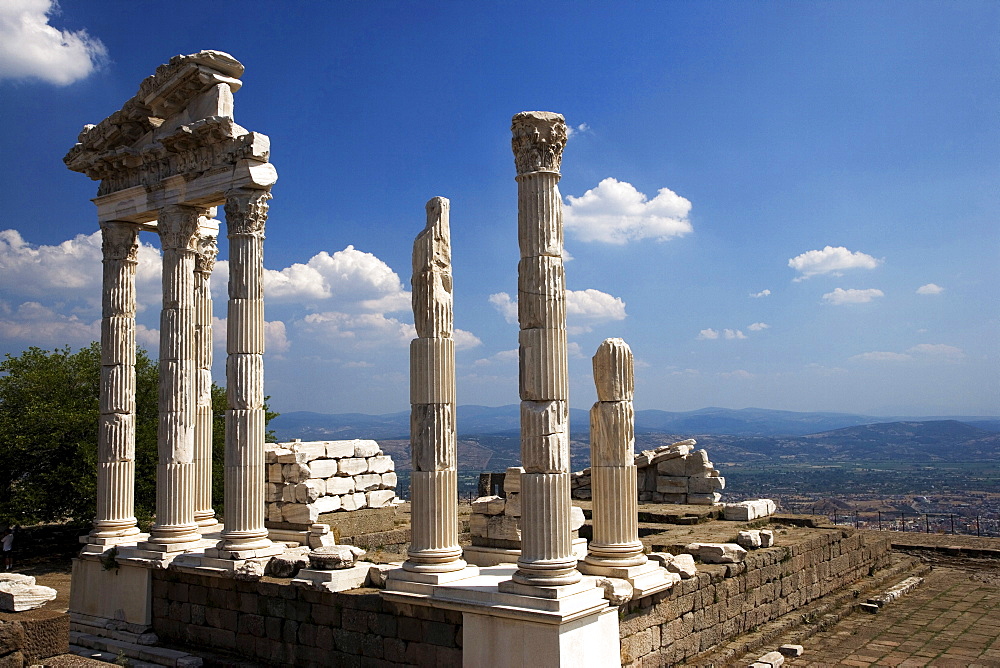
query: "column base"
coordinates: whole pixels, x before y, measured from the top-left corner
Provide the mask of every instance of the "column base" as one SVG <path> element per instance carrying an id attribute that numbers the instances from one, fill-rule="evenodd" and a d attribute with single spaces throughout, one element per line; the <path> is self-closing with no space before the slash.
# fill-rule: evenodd
<path id="1" fill-rule="evenodd" d="M 654 562 L 647 561 L 646 563 L 638 566 L 620 567 L 597 566 L 586 562 L 581 562 L 578 566 L 579 570 L 586 575 L 601 576 L 626 580 L 632 585 L 633 591 L 632 599 L 638 599 L 670 588 L 681 580 L 678 574 L 669 572 Z"/>
<path id="2" fill-rule="evenodd" d="M 466 562 L 461 559 L 463 549 L 457 545 L 453 547 L 439 550 L 421 550 L 407 553 L 408 558 L 402 565 L 403 570 L 418 573 L 446 573 L 454 571 L 459 571 L 466 567 Z"/>
<path id="3" fill-rule="evenodd" d="M 480 576 L 480 569 L 476 566 L 467 566 L 463 560 L 463 569 L 454 571 L 435 573 L 431 573 L 407 571 L 402 568 L 390 570 L 386 575 L 385 589 L 389 591 L 405 592 L 423 596 L 432 596 L 436 586 L 455 583 Z"/>
<path id="4" fill-rule="evenodd" d="M 200 530 L 203 531 L 207 528 L 210 529 L 220 525 L 215 515 L 214 510 L 210 510 L 206 511 L 196 511 L 194 516 L 195 518 L 195 523 Z"/>
<path id="5" fill-rule="evenodd" d="M 249 560 L 267 558 L 281 554 L 286 550 L 285 546 L 280 543 L 273 543 L 266 539 L 264 541 L 246 544 L 231 544 L 224 540 L 217 543 L 214 547 L 210 547 L 205 550 L 205 557 L 224 560 Z"/>

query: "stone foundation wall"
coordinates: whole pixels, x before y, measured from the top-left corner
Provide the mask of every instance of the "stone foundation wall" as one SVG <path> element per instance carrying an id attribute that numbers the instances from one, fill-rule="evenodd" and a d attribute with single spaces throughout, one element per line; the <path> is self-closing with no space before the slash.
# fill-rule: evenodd
<path id="1" fill-rule="evenodd" d="M 192 648 L 202 647 L 233 653 L 258 663 L 308 668 L 323 666 L 434 666 L 438 668 L 461 667 L 462 613 L 386 602 L 372 589 L 335 593 L 320 592 L 277 582 L 257 582 L 169 571 L 153 571 L 153 628 L 162 640 Z"/>
<path id="2" fill-rule="evenodd" d="M 868 576 L 872 571 L 889 566 L 890 548 L 888 539 L 871 533 L 839 528 L 811 530 L 807 536 L 793 544 L 752 551 L 742 563 L 723 565 L 699 565 L 697 577 L 682 581 L 666 592 L 630 602 L 623 607 L 620 627 L 622 664 L 631 668 L 681 664 L 691 657 Z"/>
<path id="3" fill-rule="evenodd" d="M 333 512 L 386 507 L 394 501 L 397 481 L 393 459 L 383 453 L 376 441 L 360 440 L 269 443 L 265 444 L 265 455 L 267 482 L 265 494 L 267 528 L 304 529 L 319 521 L 320 515 Z"/>

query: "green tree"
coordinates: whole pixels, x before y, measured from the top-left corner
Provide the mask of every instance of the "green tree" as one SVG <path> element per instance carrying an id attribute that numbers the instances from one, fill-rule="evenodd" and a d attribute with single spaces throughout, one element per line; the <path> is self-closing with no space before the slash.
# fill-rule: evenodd
<path id="1" fill-rule="evenodd" d="M 96 505 L 96 480 L 100 374 L 100 346 L 96 342 L 74 353 L 69 347 L 48 351 L 33 346 L 16 357 L 9 354 L 0 363 L 0 478 L 0 524 L 29 524 L 70 520 L 83 523 L 93 519 Z M 135 513 L 141 524 L 150 524 L 155 510 L 158 410 L 158 365 L 140 348 L 136 358 L 136 450 Z M 222 501 L 226 394 L 225 388 L 213 384 L 213 497 L 220 514 Z M 265 403 L 265 423 L 277 416 Z"/>

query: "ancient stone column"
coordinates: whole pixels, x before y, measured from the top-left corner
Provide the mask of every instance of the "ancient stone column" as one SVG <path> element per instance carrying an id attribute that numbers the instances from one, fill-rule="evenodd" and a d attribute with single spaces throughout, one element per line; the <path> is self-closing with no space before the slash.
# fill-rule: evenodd
<path id="1" fill-rule="evenodd" d="M 450 200 L 437 196 L 426 203 L 427 226 L 415 239 L 412 258 L 412 303 L 417 337 L 410 346 L 411 457 L 413 468 L 411 479 L 411 542 L 403 569 L 414 572 L 442 573 L 462 570 L 466 566 L 458 540 L 455 349 L 453 334 L 453 301 L 449 217 Z"/>
<path id="2" fill-rule="evenodd" d="M 634 463 L 634 359 L 629 347 L 621 338 L 608 338 L 600 345 L 592 361 L 598 398 L 590 412 L 591 436 L 591 469 L 593 512 L 593 535 L 585 562 L 590 565 L 625 568 L 644 564 L 647 560 L 638 533 L 636 470 Z"/>
<path id="3" fill-rule="evenodd" d="M 263 241 L 270 194 L 267 190 L 236 189 L 226 194 L 225 210 L 229 245 L 229 293 L 227 331 L 227 401 L 225 451 L 224 531 L 218 549 L 235 557 L 251 556 L 272 546 L 264 521 L 265 476 L 264 471 L 264 439 L 265 433 L 263 379 L 264 329 L 263 290 Z"/>
<path id="4" fill-rule="evenodd" d="M 103 281 L 101 348 L 100 418 L 98 444 L 97 510 L 89 541 L 100 544 L 119 542 L 139 533 L 134 515 L 135 427 L 135 358 L 136 354 L 135 327 L 136 302 L 135 279 L 138 250 L 138 228 L 133 224 L 121 222 L 102 223 Z"/>
<path id="5" fill-rule="evenodd" d="M 201 539 L 194 518 L 194 488 L 195 482 L 194 453 L 194 275 L 198 224 L 203 211 L 197 208 L 172 204 L 160 211 L 157 226 L 163 253 L 162 286 L 162 306 L 160 328 L 158 457 L 156 496 L 156 521 L 151 529 L 147 547 L 168 552 L 182 551 Z"/>
<path id="6" fill-rule="evenodd" d="M 568 370 L 562 214 L 562 205 L 558 187 L 562 153 L 568 136 L 563 116 L 549 112 L 523 112 L 513 116 L 512 129 L 518 188 L 518 235 L 521 257 L 518 269 L 519 363 L 521 409 L 522 507 L 522 552 L 513 580 L 521 584 L 543 586 L 571 584 L 581 580 L 571 546 L 570 512 L 571 506 L 569 471 Z"/>
<path id="7" fill-rule="evenodd" d="M 213 360 L 213 301 L 210 289 L 210 279 L 218 252 L 217 238 L 218 232 L 218 222 L 203 218 L 199 227 L 195 265 L 194 290 L 195 421 L 194 461 L 196 474 L 195 495 L 195 522 L 203 530 L 217 526 L 217 522 L 212 503 L 212 450 L 213 422 L 211 393 L 212 381 L 211 372 Z"/>

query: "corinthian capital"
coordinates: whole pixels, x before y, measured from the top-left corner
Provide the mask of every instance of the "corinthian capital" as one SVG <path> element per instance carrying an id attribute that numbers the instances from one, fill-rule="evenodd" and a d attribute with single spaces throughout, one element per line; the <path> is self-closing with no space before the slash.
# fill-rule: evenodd
<path id="1" fill-rule="evenodd" d="M 138 240 L 138 227 L 132 223 L 110 221 L 101 224 L 102 238 L 102 249 L 104 260 L 123 260 L 133 262 L 137 261 L 139 245 Z"/>
<path id="2" fill-rule="evenodd" d="M 160 210 L 157 224 L 157 228 L 163 249 L 179 250 L 193 252 L 197 252 L 197 234 L 199 219 L 203 212 L 201 209 L 180 205 L 169 205 Z"/>
<path id="3" fill-rule="evenodd" d="M 241 188 L 227 192 L 225 206 L 227 232 L 229 237 L 236 235 L 263 235 L 269 207 L 267 202 L 271 197 L 270 191 L 246 189 Z"/>
<path id="4" fill-rule="evenodd" d="M 512 120 L 512 147 L 515 157 L 515 163 L 518 175 L 539 171 L 559 172 L 561 165 L 561 159 L 568 135 L 564 117 L 559 113 L 535 111 L 527 111 L 516 114 Z"/>
<path id="5" fill-rule="evenodd" d="M 200 233 L 197 238 L 197 253 L 195 259 L 195 271 L 200 273 L 209 274 L 213 271 L 218 253 L 217 235 Z"/>

